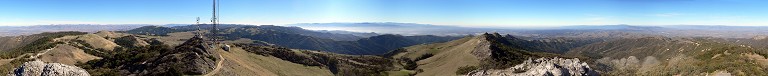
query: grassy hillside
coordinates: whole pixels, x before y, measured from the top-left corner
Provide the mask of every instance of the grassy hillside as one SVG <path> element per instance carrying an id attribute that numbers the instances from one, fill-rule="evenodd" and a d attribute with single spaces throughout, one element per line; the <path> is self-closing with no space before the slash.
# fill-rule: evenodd
<path id="1" fill-rule="evenodd" d="M 567 38 L 563 37 L 553 38 L 547 38 L 531 40 L 522 39 L 511 35 L 508 35 L 504 36 L 510 44 L 517 44 L 515 45 L 511 45 L 528 51 L 535 52 L 544 52 L 561 54 L 565 53 L 573 48 L 580 47 L 589 44 L 601 41 L 605 39 L 597 38 Z"/>
<path id="2" fill-rule="evenodd" d="M 647 38 L 627 39 L 621 39 L 613 41 L 604 42 L 587 45 L 583 47 L 577 48 L 567 53 L 566 55 L 587 57 L 595 60 L 594 62 L 598 69 L 609 75 L 704 75 L 718 71 L 724 71 L 736 75 L 759 76 L 766 75 L 766 63 L 761 62 L 768 53 L 765 49 L 754 48 L 741 45 L 737 45 L 715 41 L 717 39 L 705 38 L 677 38 L 655 37 L 645 37 Z"/>
<path id="3" fill-rule="evenodd" d="M 145 26 L 141 27 L 125 31 L 122 32 L 127 33 L 141 35 L 145 35 L 162 36 L 168 36 L 168 33 L 184 31 L 185 30 L 179 30 L 171 28 L 159 26 Z"/>
<path id="4" fill-rule="evenodd" d="M 57 42 L 53 39 L 65 36 L 74 35 L 78 35 L 87 34 L 84 32 L 48 32 L 44 33 L 27 36 L 21 37 L 17 40 L 21 41 L 17 43 L 9 43 L 6 45 L 16 45 L 19 47 L 11 48 L 9 49 L 11 50 L 0 52 L 0 57 L 4 58 L 0 61 L 8 61 L 0 65 L 0 72 L 9 72 L 14 68 L 20 66 L 22 63 L 33 60 L 31 59 L 27 59 L 29 55 L 30 56 L 34 54 L 32 53 L 37 53 L 44 50 L 53 48 L 60 44 L 65 44 L 61 42 Z"/>
<path id="5" fill-rule="evenodd" d="M 354 35 L 344 34 L 338 34 L 324 33 L 302 29 L 297 27 L 288 27 L 264 25 L 260 26 L 240 25 L 222 25 L 217 37 L 224 39 L 223 41 L 229 41 L 238 40 L 243 38 L 258 41 L 253 43 L 260 43 L 264 42 L 277 45 L 278 46 L 291 48 L 324 51 L 343 54 L 364 55 L 379 55 L 398 48 L 408 46 L 419 44 L 449 41 L 460 37 L 449 37 L 425 35 L 423 36 L 412 36 L 390 35 L 383 35 L 366 38 L 362 38 L 350 37 Z M 147 26 L 131 30 L 125 32 L 130 33 L 144 35 L 148 37 L 161 39 L 163 41 L 172 45 L 181 42 L 184 38 L 188 38 L 194 35 L 191 31 L 197 28 L 193 26 L 179 26 L 171 28 L 155 26 Z M 210 25 L 201 25 L 200 28 L 207 29 L 211 28 Z M 210 32 L 207 30 L 201 30 L 204 32 Z"/>
<path id="6" fill-rule="evenodd" d="M 417 66 L 409 66 L 412 67 L 417 67 L 414 69 L 409 69 L 417 71 L 416 75 L 421 76 L 442 76 L 457 75 L 452 72 L 457 71 L 459 67 L 464 66 L 475 66 L 479 65 L 481 58 L 478 57 L 472 54 L 473 51 L 490 50 L 486 48 L 488 47 L 488 43 L 483 41 L 480 37 L 468 37 L 449 42 L 433 44 L 425 45 L 421 45 L 413 46 L 406 48 L 407 52 L 402 53 L 393 57 L 394 58 L 400 58 L 402 63 L 405 65 L 410 65 L 406 62 L 411 61 L 415 61 Z"/>
<path id="7" fill-rule="evenodd" d="M 391 56 L 391 57 L 399 60 L 398 62 L 407 70 L 414 70 L 417 76 L 450 76 L 460 74 L 464 74 L 469 71 L 477 69 L 495 69 L 511 67 L 513 65 L 521 63 L 524 60 L 529 58 L 550 57 L 558 56 L 557 54 L 538 52 L 530 52 L 521 48 L 521 47 L 526 45 L 509 42 L 508 39 L 496 33 L 492 34 L 487 33 L 482 35 L 462 38 L 460 39 L 442 43 L 427 44 L 411 46 L 404 49 L 395 50 L 384 56 Z"/>
<path id="8" fill-rule="evenodd" d="M 319 38 L 292 33 L 269 29 L 265 29 L 254 26 L 245 26 L 247 27 L 225 29 L 222 34 L 229 40 L 233 40 L 241 38 L 247 38 L 253 40 L 257 40 L 262 41 L 284 47 L 299 49 L 305 49 L 312 50 L 325 51 L 344 54 L 363 55 L 376 55 L 383 54 L 389 51 L 402 47 L 424 43 L 428 43 L 449 41 L 457 38 L 455 37 L 449 37 L 427 36 L 411 36 L 389 35 L 383 35 L 366 38 L 354 41 L 337 41 L 329 39 Z"/>
<path id="9" fill-rule="evenodd" d="M 224 60 L 223 65 L 224 67 L 221 72 L 213 74 L 219 76 L 226 76 L 239 75 L 241 76 L 246 75 L 269 76 L 281 75 L 282 76 L 333 76 L 333 73 L 331 71 L 320 66 L 308 66 L 301 64 L 294 63 L 289 61 L 283 60 L 279 58 L 271 56 L 266 56 L 248 52 L 244 50 L 240 47 L 233 47 L 233 49 L 229 51 L 218 50 L 217 52 L 223 56 L 222 60 Z"/>
<path id="10" fill-rule="evenodd" d="M 40 55 L 39 59 L 44 62 L 52 62 L 65 64 L 70 65 L 74 65 L 77 63 L 84 63 L 91 60 L 97 59 L 101 59 L 101 58 L 96 56 L 85 53 L 85 51 L 76 47 L 69 45 L 62 44 L 58 44 L 56 47 L 44 54 Z"/>
<path id="11" fill-rule="evenodd" d="M 0 58 L 4 58 L 4 59 L 16 57 L 26 53 L 33 53 L 47 49 L 54 47 L 57 44 L 61 44 L 54 41 L 55 38 L 61 37 L 69 35 L 78 35 L 87 34 L 84 32 L 48 32 L 44 33 L 28 36 L 28 38 L 31 37 L 30 39 L 22 38 L 23 41 L 17 44 L 10 44 L 9 42 L 9 45 L 21 45 L 23 46 L 13 47 L 9 47 L 10 50 L 0 52 Z"/>
<path id="12" fill-rule="evenodd" d="M 394 61 L 395 60 L 376 56 L 372 56 L 364 55 L 362 56 L 337 54 L 324 52 L 301 50 L 293 50 L 281 47 L 267 46 L 256 46 L 242 45 L 242 44 L 237 47 L 243 47 L 243 49 L 251 53 L 269 57 L 274 57 L 297 64 L 301 64 L 307 66 L 317 66 L 330 71 L 333 75 L 354 76 L 358 76 L 377 75 L 386 71 L 393 71 L 400 70 L 393 66 Z"/>

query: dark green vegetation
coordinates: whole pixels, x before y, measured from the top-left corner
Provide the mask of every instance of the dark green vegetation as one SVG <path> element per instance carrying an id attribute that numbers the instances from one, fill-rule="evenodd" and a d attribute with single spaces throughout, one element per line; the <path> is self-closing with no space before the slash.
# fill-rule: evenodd
<path id="1" fill-rule="evenodd" d="M 302 45 L 310 45 L 314 49 L 352 49 L 356 51 L 343 50 L 351 53 L 370 54 L 381 54 L 401 47 L 432 42 L 448 41 L 456 38 L 454 37 L 428 36 L 416 36 L 384 35 L 352 40 L 341 41 L 297 34 L 297 31 L 288 31 L 291 30 L 298 30 L 293 27 L 267 26 L 239 26 L 235 27 L 222 27 L 223 31 L 218 32 L 227 40 L 231 40 L 237 38 L 245 38 L 257 40 L 268 40 L 263 42 L 279 43 L 284 45 L 272 46 L 239 46 L 244 48 L 250 52 L 267 56 L 273 56 L 283 60 L 308 66 L 319 66 L 331 71 L 333 74 L 357 76 L 364 75 L 384 75 L 388 74 L 392 71 L 398 71 L 402 69 L 393 64 L 397 60 L 378 56 L 366 55 L 359 56 L 338 54 L 327 52 L 305 51 L 295 51 L 291 49 L 283 48 L 284 46 L 311 47 Z M 84 50 L 88 54 L 103 58 L 82 63 L 77 63 L 76 66 L 83 68 L 93 75 L 197 75 L 204 74 L 208 71 L 198 71 L 197 68 L 211 70 L 213 66 L 203 67 L 192 67 L 188 66 L 187 61 L 209 63 L 203 65 L 215 65 L 212 61 L 216 61 L 218 56 L 208 55 L 200 55 L 207 52 L 201 52 L 190 48 L 200 48 L 197 46 L 186 46 L 187 42 L 174 48 L 164 44 L 156 39 L 146 39 L 144 37 L 128 35 L 123 37 L 107 38 L 118 45 L 114 50 L 107 50 L 94 47 L 82 40 L 71 40 L 71 42 L 59 42 L 56 44 L 68 44 Z M 154 26 L 147 26 L 124 32 L 131 33 L 162 36 L 172 32 L 189 31 L 189 29 L 183 29 L 169 28 Z M 271 47 L 280 49 L 271 49 L 258 51 L 254 51 L 248 47 Z M 202 56 L 193 58 L 201 61 L 181 59 L 180 57 L 189 57 L 193 53 Z M 53 45 L 50 40 L 63 36 L 57 36 L 41 39 L 46 41 L 40 41 L 51 43 L 46 45 Z M 14 65 L 4 65 L 11 69 L 22 63 L 10 63 Z M 301 29 L 299 32 L 307 33 L 311 31 Z M 11 62 L 26 62 L 20 59 Z M 37 46 L 43 46 L 36 42 L 31 42 Z M 140 43 L 150 43 L 147 45 L 135 45 Z M 411 62 L 412 66 L 416 66 L 416 62 Z M 40 47 L 38 49 L 43 50 L 48 48 Z M 202 39 L 187 39 L 193 41 Z M 291 42 L 306 42 L 304 43 L 289 43 Z M 205 43 L 197 43 L 196 45 Z"/>
<path id="2" fill-rule="evenodd" d="M 101 75 L 113 76 L 114 75 L 124 75 L 137 73 L 142 71 L 149 67 L 143 63 L 157 57 L 159 57 L 162 52 L 167 52 L 171 50 L 169 46 L 160 44 L 153 44 L 148 46 L 143 46 L 128 48 L 118 47 L 114 50 L 107 52 L 100 52 L 105 50 L 86 50 L 86 53 L 104 58 L 102 59 L 92 60 L 81 64 L 77 64 L 77 66 L 85 69 L 92 75 L 98 76 Z M 173 73 L 178 73 L 176 72 L 170 72 Z"/>
<path id="3" fill-rule="evenodd" d="M 303 49 L 325 51 L 342 54 L 363 55 L 378 55 L 387 53 L 388 51 L 407 46 L 426 43 L 443 42 L 460 38 L 458 37 L 447 37 L 426 35 L 421 36 L 384 35 L 376 36 L 365 38 L 349 37 L 354 35 L 342 34 L 322 33 L 303 29 L 296 27 L 287 27 L 267 25 L 258 26 L 246 25 L 220 25 L 220 31 L 216 33 L 218 34 L 226 40 L 234 40 L 244 38 L 262 41 L 284 47 L 298 49 Z M 189 25 L 191 26 L 181 26 L 169 28 L 154 26 L 148 26 L 127 31 L 127 33 L 138 34 L 143 34 L 147 32 L 151 32 L 157 35 L 164 35 L 172 31 L 155 31 L 159 30 L 193 31 L 197 29 L 196 26 Z M 210 25 L 201 25 L 201 29 L 210 29 Z M 342 40 L 344 39 L 353 39 L 351 40 Z"/>
<path id="4" fill-rule="evenodd" d="M 5 72 L 10 72 L 14 68 L 19 66 L 25 62 L 33 60 L 31 59 L 27 59 L 28 56 L 34 54 L 27 54 L 30 53 L 34 53 L 55 47 L 56 44 L 63 44 L 60 42 L 53 42 L 53 39 L 60 37 L 71 35 L 76 35 L 87 34 L 84 32 L 46 32 L 44 33 L 31 35 L 29 36 L 18 37 L 19 41 L 15 42 L 9 41 L 7 42 L 9 43 L 1 44 L 0 45 L 9 46 L 14 45 L 18 47 L 4 47 L 7 49 L 11 49 L 9 50 L 0 52 L 0 56 L 4 59 L 13 59 L 8 63 L 0 66 L 0 71 Z M 12 39 L 15 38 L 16 37 L 3 37 L 6 38 L 13 38 L 11 39 L 16 40 L 18 39 Z"/>
<path id="5" fill-rule="evenodd" d="M 138 41 L 140 40 L 136 37 L 132 35 L 129 36 L 120 37 L 115 39 L 114 38 L 114 42 L 118 45 L 120 45 L 120 46 L 129 48 L 136 47 L 141 47 L 141 45 L 134 45 L 137 44 L 144 42 L 145 41 Z"/>
<path id="6" fill-rule="evenodd" d="M 168 33 L 176 32 L 180 32 L 183 30 L 180 30 L 172 28 L 165 27 L 159 26 L 145 26 L 137 28 L 130 30 L 124 31 L 122 32 L 128 33 L 140 35 L 149 35 L 164 36 L 168 36 Z"/>
<path id="7" fill-rule="evenodd" d="M 510 42 L 518 39 L 510 35 L 502 36 L 497 33 L 490 34 L 486 33 L 480 36 L 485 36 L 486 40 L 490 41 L 490 50 L 491 56 L 486 59 L 482 60 L 481 65 L 480 63 L 480 68 L 485 69 L 501 69 L 508 68 L 521 63 L 525 60 L 530 59 L 535 59 L 543 57 L 548 58 L 554 57 L 558 57 L 561 55 L 551 53 L 541 52 L 531 52 L 527 50 L 539 50 L 532 48 L 533 46 Z"/>
<path id="8" fill-rule="evenodd" d="M 5 72 L 9 72 L 13 71 L 16 67 L 21 66 L 24 62 L 33 61 L 33 59 L 19 58 L 20 59 L 15 59 L 9 62 L 8 64 L 0 65 L 0 71 Z"/>
<path id="9" fill-rule="evenodd" d="M 602 39 L 593 39 L 573 38 L 551 38 L 543 39 L 529 40 L 521 39 L 511 35 L 507 34 L 505 37 L 509 43 L 506 44 L 516 44 L 511 46 L 529 51 L 534 52 L 546 52 L 553 53 L 562 54 L 570 50 L 570 49 L 593 43 L 598 42 L 604 40 Z"/>
<path id="10" fill-rule="evenodd" d="M 755 56 L 761 56 L 765 57 L 768 52 L 764 49 L 750 47 L 742 45 L 737 45 L 719 42 L 719 39 L 707 38 L 677 38 L 655 37 L 645 37 L 647 38 L 626 39 L 622 39 L 611 41 L 592 44 L 572 50 L 566 55 L 585 57 L 595 59 L 593 66 L 597 67 L 598 70 L 610 75 L 676 75 L 680 74 L 685 75 L 703 75 L 707 73 L 712 73 L 716 71 L 725 71 L 735 75 L 759 76 L 768 75 L 767 68 L 764 61 L 760 61 L 756 60 Z"/>
<path id="11" fill-rule="evenodd" d="M 87 53 L 98 56 L 104 59 L 92 60 L 85 63 L 78 64 L 76 65 L 83 68 L 93 75 L 175 75 L 198 75 L 206 73 L 208 72 L 204 70 L 211 70 L 213 66 L 203 66 L 206 65 L 216 65 L 212 62 L 216 60 L 211 53 L 207 51 L 207 48 L 203 39 L 197 38 L 192 38 L 183 44 L 173 48 L 158 41 L 150 41 L 151 44 L 146 46 L 119 47 L 114 50 L 107 52 L 102 52 L 106 50 L 88 50 Z M 138 41 L 120 41 L 123 42 L 136 42 Z M 136 39 L 128 39 L 132 40 Z"/>
<path id="12" fill-rule="evenodd" d="M 470 72 L 478 69 L 478 67 L 474 66 L 463 66 L 461 67 L 458 68 L 458 71 L 454 72 L 458 75 L 466 74 Z"/>
<path id="13" fill-rule="evenodd" d="M 407 49 L 403 48 L 400 48 L 393 50 L 379 56 L 383 57 L 387 57 L 390 58 L 395 55 L 400 53 L 407 52 Z"/>
<path id="14" fill-rule="evenodd" d="M 103 58 L 75 65 L 85 69 L 93 75 L 199 75 L 208 73 L 199 69 L 210 70 L 217 60 L 225 64 L 222 72 L 211 74 L 226 75 L 233 70 L 250 70 L 247 74 L 251 72 L 275 73 L 275 75 L 286 75 L 286 73 L 303 72 L 309 68 L 315 73 L 323 73 L 344 76 L 393 75 L 435 75 L 440 76 L 464 74 L 476 70 L 508 68 L 521 63 L 525 60 L 529 59 L 559 57 L 564 58 L 577 58 L 588 63 L 592 69 L 597 69 L 603 75 L 631 76 L 636 75 L 664 76 L 675 75 L 704 75 L 718 71 L 725 71 L 733 75 L 762 76 L 768 75 L 768 60 L 761 57 L 768 57 L 766 46 L 768 39 L 725 39 L 705 37 L 701 38 L 672 38 L 632 34 L 612 31 L 602 31 L 607 34 L 576 32 L 578 37 L 529 37 L 506 35 L 501 35 L 497 33 L 487 33 L 475 36 L 469 36 L 462 38 L 425 35 L 421 36 L 405 36 L 388 34 L 364 38 L 346 34 L 335 34 L 306 30 L 296 27 L 238 25 L 222 25 L 218 34 L 226 41 L 244 38 L 254 40 L 253 44 L 245 43 L 236 43 L 237 52 L 225 51 L 216 51 L 216 53 L 228 54 L 221 58 L 207 50 L 206 43 L 201 39 L 180 39 L 188 41 L 178 46 L 164 45 L 160 39 L 174 34 L 168 33 L 196 31 L 196 26 L 181 26 L 171 27 L 149 26 L 127 31 L 125 33 L 142 34 L 110 38 L 101 41 L 107 41 L 111 40 L 119 46 L 112 50 L 106 50 L 94 47 L 82 40 L 73 40 L 69 42 L 53 41 L 53 39 L 68 35 L 80 35 L 86 33 L 80 32 L 68 32 L 46 33 L 27 36 L 11 37 L 0 37 L 0 41 L 10 43 L 0 44 L 2 52 L 0 57 L 5 58 L 24 57 L 52 47 L 58 44 L 68 44 L 83 49 L 86 53 Z M 8 71 L 18 66 L 22 63 L 31 60 L 24 58 L 16 58 L 1 66 L 0 71 Z M 556 35 L 573 32 L 551 31 L 542 31 L 546 33 L 558 33 L 549 35 Z M 285 68 L 285 66 L 297 66 L 301 68 Z M 210 25 L 202 25 L 203 29 L 210 28 Z M 257 66 L 274 65 L 265 68 Z M 248 65 L 262 62 L 266 64 Z M 288 63 L 292 65 L 275 65 Z M 266 44 L 276 44 L 271 46 Z"/>
<path id="15" fill-rule="evenodd" d="M 358 37 L 353 35 L 347 34 L 339 34 L 323 32 L 319 32 L 310 30 L 303 29 L 298 27 L 286 27 L 282 26 L 266 25 L 262 25 L 258 26 L 254 25 L 248 25 L 228 24 L 221 24 L 217 26 L 220 30 L 225 30 L 231 28 L 242 28 L 252 26 L 257 26 L 255 27 L 249 27 L 252 28 L 267 29 L 269 30 L 283 32 L 283 33 L 298 34 L 306 36 L 309 36 L 317 38 L 330 39 L 340 41 L 352 41 L 363 38 L 364 37 Z M 178 30 L 185 31 L 193 31 L 198 29 L 198 26 L 192 25 L 188 25 L 186 26 L 180 26 L 170 27 Z M 203 24 L 199 26 L 202 30 L 207 31 L 211 29 L 212 29 L 212 25 L 208 24 Z M 218 32 L 218 34 L 226 34 L 223 32 Z"/>
<path id="16" fill-rule="evenodd" d="M 186 75 L 202 75 L 207 73 L 214 69 L 216 64 L 216 58 L 213 56 L 219 56 L 218 54 L 212 53 L 214 50 L 206 44 L 210 44 L 204 40 L 206 39 L 195 37 L 189 39 L 185 42 L 179 46 L 175 46 L 172 51 L 163 51 L 160 53 L 158 58 L 155 58 L 149 61 L 147 61 L 146 65 L 149 66 L 146 71 L 141 73 L 137 75 L 165 75 L 179 73 Z"/>
<path id="17" fill-rule="evenodd" d="M 103 59 L 88 61 L 89 62 L 76 65 L 86 69 L 90 73 L 94 75 L 198 75 L 205 74 L 214 68 L 209 65 L 215 65 L 216 57 L 217 55 L 211 53 L 206 46 L 208 46 L 204 40 L 200 38 L 192 38 L 182 44 L 171 49 L 169 46 L 157 41 L 153 40 L 150 45 L 144 46 L 120 47 L 110 52 L 98 52 L 103 50 L 91 50 L 96 52 L 86 52 L 101 57 L 103 57 Z M 128 42 L 137 42 L 135 41 L 125 41 Z M 131 37 L 130 35 L 125 37 Z M 129 40 L 135 40 L 134 38 Z"/>
<path id="18" fill-rule="evenodd" d="M 428 53 L 426 54 L 424 54 L 420 56 L 413 60 L 414 61 L 418 61 L 423 60 L 430 57 L 434 56 L 434 54 Z"/>
<path id="19" fill-rule="evenodd" d="M 308 66 L 320 66 L 329 70 L 335 75 L 346 76 L 363 76 L 376 75 L 382 72 L 387 71 L 394 71 L 399 70 L 392 65 L 394 61 L 393 59 L 383 58 L 383 57 L 363 55 L 364 56 L 354 56 L 338 54 L 319 52 L 293 50 L 281 47 L 269 46 L 253 46 L 245 44 L 239 44 L 238 47 L 243 47 L 243 49 L 249 52 L 258 54 L 260 55 L 277 57 L 278 58 L 295 63 L 302 64 Z"/>
<path id="20" fill-rule="evenodd" d="M 743 45 L 754 48 L 764 49 L 768 49 L 768 38 L 764 38 L 768 36 L 758 36 L 758 37 L 746 39 L 737 39 L 739 38 L 731 39 L 712 39 L 712 40 L 720 42 L 733 44 L 736 45 Z M 767 57 L 768 57 L 768 55 L 763 55 Z"/>
<path id="21" fill-rule="evenodd" d="M 361 37 L 350 34 L 337 34 L 333 33 L 319 32 L 315 31 L 307 30 L 297 27 L 287 27 L 279 26 L 267 25 L 263 25 L 259 27 L 265 29 L 269 29 L 277 31 L 282 31 L 282 32 L 298 34 L 314 37 L 328 39 L 330 39 L 338 41 L 352 41 L 364 38 L 365 37 Z"/>
<path id="22" fill-rule="evenodd" d="M 28 53 L 35 53 L 42 50 L 49 49 L 53 47 L 57 44 L 62 44 L 59 42 L 54 42 L 53 39 L 69 35 L 77 35 L 88 34 L 84 32 L 52 32 L 54 33 L 48 32 L 44 32 L 46 33 L 37 34 L 26 37 L 31 37 L 31 39 L 27 39 L 32 42 L 27 42 L 25 38 L 22 43 L 16 45 L 23 45 L 24 46 L 17 47 L 7 51 L 2 51 L 2 53 L 0 53 L 0 57 L 4 59 L 13 58 Z M 16 44 L 9 44 L 11 45 L 15 45 Z"/>
<path id="23" fill-rule="evenodd" d="M 447 75 L 457 75 L 466 74 L 471 71 L 483 69 L 505 69 L 521 63 L 525 60 L 540 58 L 549 58 L 553 57 L 570 58 L 561 56 L 558 54 L 541 51 L 530 51 L 533 50 L 540 50 L 548 48 L 546 47 L 536 47 L 540 45 L 554 45 L 549 47 L 557 48 L 570 49 L 581 44 L 570 44 L 568 43 L 581 42 L 590 42 L 575 40 L 571 41 L 545 42 L 532 41 L 519 39 L 510 35 L 503 36 L 497 33 L 487 33 L 479 35 L 467 37 L 448 42 L 412 46 L 405 49 L 398 49 L 382 56 L 391 56 L 397 60 L 403 66 L 405 70 L 415 71 L 415 75 L 436 75 L 440 76 Z M 558 44 L 560 43 L 567 43 L 565 44 Z M 454 72 L 452 73 L 445 73 L 447 72 Z"/>
<path id="24" fill-rule="evenodd" d="M 385 35 L 375 36 L 354 41 L 337 41 L 329 39 L 318 38 L 310 36 L 306 36 L 299 34 L 293 34 L 275 30 L 265 29 L 259 28 L 259 26 L 248 26 L 241 28 L 231 28 L 223 32 L 229 32 L 223 35 L 231 39 L 244 38 L 248 38 L 254 40 L 258 40 L 278 45 L 279 46 L 290 48 L 314 50 L 325 51 L 344 54 L 363 55 L 376 55 L 383 54 L 389 51 L 402 47 L 424 43 L 440 42 L 445 41 L 456 39 L 455 37 L 448 37 L 426 36 L 411 36 L 389 35 Z M 427 41 L 425 38 L 432 38 Z"/>
<path id="25" fill-rule="evenodd" d="M 401 63 L 402 64 L 404 69 L 409 70 L 416 70 L 417 66 L 418 68 L 418 63 L 417 65 L 416 61 L 408 59 L 409 58 L 401 58 L 399 59 Z"/>

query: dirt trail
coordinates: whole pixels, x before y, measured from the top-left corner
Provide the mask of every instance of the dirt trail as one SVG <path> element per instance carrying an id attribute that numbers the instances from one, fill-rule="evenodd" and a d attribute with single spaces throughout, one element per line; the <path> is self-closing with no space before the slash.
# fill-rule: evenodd
<path id="1" fill-rule="evenodd" d="M 48 52 L 49 51 L 54 50 L 52 49 L 57 47 L 52 47 L 54 48 L 50 48 L 45 50 L 41 53 L 29 53 L 23 54 L 14 58 L 4 59 L 0 59 L 0 65 L 4 65 L 7 64 L 16 59 L 23 58 L 24 58 L 24 56 L 31 54 L 35 56 L 31 56 L 28 58 L 25 59 L 33 59 Z"/>
<path id="2" fill-rule="evenodd" d="M 367 64 L 359 62 L 352 60 L 344 58 L 339 58 L 339 59 L 348 61 L 354 64 L 357 64 L 367 66 L 375 66 L 373 65 Z"/>
<path id="3" fill-rule="evenodd" d="M 203 76 L 210 76 L 217 73 L 221 70 L 223 62 L 223 60 L 224 62 L 226 58 L 223 58 L 222 55 L 218 55 L 220 56 L 218 57 L 222 59 L 215 64 L 217 64 L 214 70 Z"/>
<path id="4" fill-rule="evenodd" d="M 31 55 L 29 59 L 36 58 L 40 56 L 41 55 L 45 54 L 50 51 L 54 49 L 55 48 L 57 47 L 53 47 L 53 48 L 46 49 L 45 51 L 41 53 L 37 53 L 36 55 L 32 56 Z"/>

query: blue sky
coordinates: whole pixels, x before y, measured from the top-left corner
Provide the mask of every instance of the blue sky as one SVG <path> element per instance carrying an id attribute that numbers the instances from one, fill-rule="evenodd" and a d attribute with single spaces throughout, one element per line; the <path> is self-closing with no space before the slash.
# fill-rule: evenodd
<path id="1" fill-rule="evenodd" d="M 612 25 L 619 24 L 642 25 L 727 25 L 764 26 L 768 25 L 768 0 L 221 0 L 221 22 L 239 24 L 269 24 L 316 23 L 345 22 L 397 22 L 465 26 L 529 27 L 538 26 L 593 25 Z M 209 21 L 211 10 L 211 0 L 205 0 L 5 0 L 0 3 L 0 26 L 44 25 L 51 24 L 189 24 L 194 23 L 195 17 L 201 17 L 202 21 Z"/>

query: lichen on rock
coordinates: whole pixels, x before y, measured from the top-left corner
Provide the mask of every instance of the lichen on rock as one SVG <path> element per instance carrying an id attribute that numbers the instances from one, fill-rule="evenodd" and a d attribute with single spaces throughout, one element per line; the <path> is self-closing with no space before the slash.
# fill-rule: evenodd
<path id="1" fill-rule="evenodd" d="M 465 75 L 472 76 L 529 76 L 598 76 L 598 73 L 589 67 L 587 63 L 581 62 L 577 59 L 573 59 L 553 58 L 552 59 L 546 58 L 538 58 L 540 59 L 533 60 L 529 59 L 518 65 L 505 69 L 500 69 L 480 70 L 476 70 Z"/>
<path id="2" fill-rule="evenodd" d="M 29 61 L 31 62 L 26 62 L 21 66 L 17 68 L 10 74 L 7 75 L 12 76 L 90 76 L 90 74 L 85 70 L 81 68 L 74 66 L 67 65 L 58 63 L 45 63 L 41 61 Z"/>

